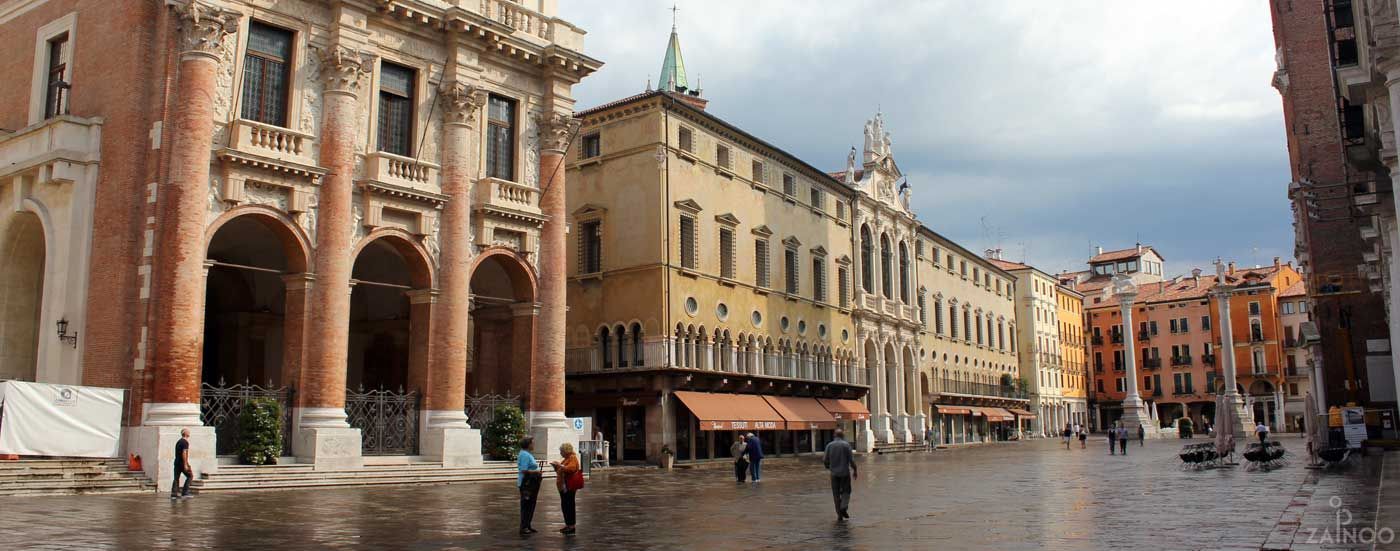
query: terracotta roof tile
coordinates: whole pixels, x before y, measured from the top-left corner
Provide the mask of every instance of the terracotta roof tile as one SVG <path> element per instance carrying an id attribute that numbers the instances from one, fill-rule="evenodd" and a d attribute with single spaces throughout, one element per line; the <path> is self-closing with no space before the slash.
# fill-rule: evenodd
<path id="1" fill-rule="evenodd" d="M 1136 246 L 1131 248 L 1113 251 L 1109 251 L 1098 254 L 1090 258 L 1088 262 L 1092 264 L 1096 263 L 1123 260 L 1139 257 L 1144 252 L 1151 251 L 1161 256 L 1150 246 L 1142 246 L 1140 252 Z"/>
<path id="2" fill-rule="evenodd" d="M 1032 267 L 1026 264 L 996 259 L 988 259 L 989 262 L 1002 269 L 1007 271 L 1027 269 Z"/>
<path id="3" fill-rule="evenodd" d="M 1303 281 L 1299 280 L 1282 291 L 1279 296 L 1281 297 L 1295 297 L 1306 296 L 1306 287 Z"/>

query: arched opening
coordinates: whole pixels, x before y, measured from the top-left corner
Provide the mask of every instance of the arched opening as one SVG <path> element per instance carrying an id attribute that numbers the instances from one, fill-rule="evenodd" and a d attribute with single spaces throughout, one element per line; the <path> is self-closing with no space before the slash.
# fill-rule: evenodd
<path id="1" fill-rule="evenodd" d="M 598 336 L 598 342 L 601 365 L 605 369 L 609 369 L 613 367 L 613 362 L 612 345 L 613 341 L 610 330 L 607 326 L 600 328 Z"/>
<path id="2" fill-rule="evenodd" d="M 876 345 L 873 340 L 869 339 L 864 344 L 864 367 L 866 378 L 870 386 L 870 390 L 867 396 L 868 409 L 874 414 L 880 413 L 885 408 L 882 408 L 883 380 L 879 375 L 878 366 L 878 353 Z"/>
<path id="3" fill-rule="evenodd" d="M 480 257 L 474 269 L 471 281 L 472 305 L 471 314 L 472 339 L 471 366 L 468 387 L 469 394 L 512 394 L 523 399 L 528 393 L 529 376 L 533 363 L 536 285 L 533 277 L 526 265 L 512 254 L 501 252 Z M 606 326 L 599 333 L 603 367 L 616 366 L 616 328 L 610 333 Z"/>
<path id="4" fill-rule="evenodd" d="M 862 274 L 862 288 L 867 293 L 873 293 L 873 247 L 871 234 L 868 225 L 862 225 L 860 235 L 860 259 Z"/>
<path id="5" fill-rule="evenodd" d="M 884 364 L 886 383 L 886 402 L 888 410 L 893 416 L 904 413 L 902 402 L 902 389 L 899 381 L 900 375 L 899 358 L 892 344 L 887 343 L 884 350 Z"/>
<path id="6" fill-rule="evenodd" d="M 286 339 L 287 293 L 283 277 L 293 271 L 288 268 L 292 260 L 304 267 L 304 258 L 289 258 L 287 246 L 287 230 L 276 221 L 260 215 L 244 215 L 232 219 L 220 226 L 210 241 L 207 252 L 209 264 L 206 286 L 202 382 L 214 386 L 243 383 L 272 386 L 293 384 L 284 371 Z"/>
<path id="7" fill-rule="evenodd" d="M 640 367 L 645 364 L 644 359 L 643 349 L 642 328 L 640 324 L 634 322 L 631 326 L 628 334 L 631 340 L 630 351 L 632 355 L 631 365 L 635 367 Z"/>
<path id="8" fill-rule="evenodd" d="M 0 379 L 36 380 L 40 337 L 45 333 L 40 324 L 46 256 L 46 244 L 42 223 L 36 215 L 28 212 L 19 212 L 9 216 L 0 227 Z"/>
<path id="9" fill-rule="evenodd" d="M 414 265 L 422 262 L 410 245 L 396 237 L 381 237 L 366 244 L 359 252 L 353 264 L 349 340 L 347 360 L 347 389 L 420 390 L 410 385 L 411 357 L 414 352 L 413 341 L 427 336 L 413 334 L 419 324 L 412 319 L 415 314 L 410 293 L 431 286 L 424 273 L 415 274 Z"/>
<path id="10" fill-rule="evenodd" d="M 890 240 L 886 234 L 882 234 L 880 241 L 880 246 L 882 278 L 882 293 L 885 298 L 893 298 L 893 279 L 892 252 Z"/>
<path id="11" fill-rule="evenodd" d="M 909 260 L 907 246 L 902 240 L 899 244 L 899 277 L 900 299 L 905 304 L 909 304 L 910 300 L 910 281 Z"/>

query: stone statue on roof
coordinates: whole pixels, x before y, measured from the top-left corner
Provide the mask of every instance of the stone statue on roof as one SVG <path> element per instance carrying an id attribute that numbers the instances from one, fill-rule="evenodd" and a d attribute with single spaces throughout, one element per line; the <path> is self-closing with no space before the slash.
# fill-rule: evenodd
<path id="1" fill-rule="evenodd" d="M 854 147 L 852 147 L 848 155 L 846 170 L 845 169 L 844 183 L 852 186 L 855 182 L 855 170 L 857 153 Z"/>
<path id="2" fill-rule="evenodd" d="M 1126 274 L 1115 274 L 1113 277 L 1113 291 L 1116 295 L 1136 293 L 1137 289 L 1130 276 Z"/>

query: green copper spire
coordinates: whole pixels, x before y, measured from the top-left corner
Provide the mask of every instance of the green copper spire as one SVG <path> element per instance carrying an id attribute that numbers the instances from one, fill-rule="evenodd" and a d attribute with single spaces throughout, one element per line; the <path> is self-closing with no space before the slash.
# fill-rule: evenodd
<path id="1" fill-rule="evenodd" d="M 688 84 L 683 59 L 680 51 L 679 40 L 674 23 L 673 26 L 658 83 L 658 89 L 667 91 L 687 90 Z"/>

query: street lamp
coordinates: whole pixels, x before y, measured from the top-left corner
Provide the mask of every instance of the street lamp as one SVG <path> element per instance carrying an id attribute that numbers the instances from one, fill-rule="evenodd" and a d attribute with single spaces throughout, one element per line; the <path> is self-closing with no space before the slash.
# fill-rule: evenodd
<path id="1" fill-rule="evenodd" d="M 76 349 L 78 334 L 75 330 L 74 334 L 69 335 L 67 331 L 69 323 L 65 318 L 61 318 L 57 323 L 57 335 L 60 341 L 69 343 Z"/>

